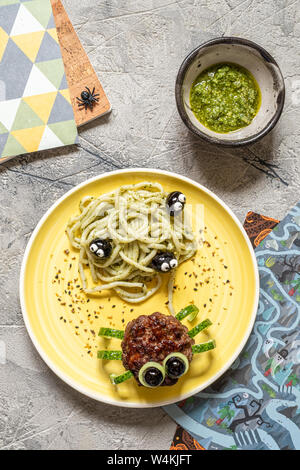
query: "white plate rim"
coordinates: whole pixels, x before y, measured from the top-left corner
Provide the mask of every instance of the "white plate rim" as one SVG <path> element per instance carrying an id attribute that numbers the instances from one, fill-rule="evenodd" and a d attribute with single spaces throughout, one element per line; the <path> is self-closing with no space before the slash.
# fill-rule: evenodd
<path id="1" fill-rule="evenodd" d="M 75 186 L 61 197 L 47 210 L 38 223 L 32 233 L 25 250 L 21 267 L 19 285 L 20 301 L 22 313 L 25 325 L 30 338 L 40 356 L 50 369 L 62 380 L 74 389 L 86 396 L 106 404 L 128 408 L 152 408 L 170 405 L 181 401 L 202 391 L 220 378 L 229 368 L 235 361 L 243 349 L 252 331 L 257 312 L 259 297 L 259 275 L 257 263 L 254 251 L 248 236 L 240 222 L 230 208 L 216 195 L 211 191 L 199 183 L 189 178 L 173 172 L 152 168 L 144 168 L 138 167 L 136 168 L 122 169 L 106 172 L 86 180 Z M 204 192 L 221 205 L 237 225 L 245 240 L 250 252 L 255 275 L 255 295 L 254 304 L 248 328 L 241 342 L 239 347 L 223 367 L 212 378 L 190 392 L 183 394 L 174 399 L 153 403 L 146 403 L 126 402 L 110 399 L 100 393 L 93 392 L 86 387 L 82 386 L 70 378 L 56 366 L 43 350 L 38 341 L 31 327 L 25 303 L 25 272 L 32 245 L 39 232 L 40 228 L 52 212 L 68 197 L 82 187 L 101 179 L 111 176 L 127 173 L 141 173 L 141 172 L 178 178 Z"/>

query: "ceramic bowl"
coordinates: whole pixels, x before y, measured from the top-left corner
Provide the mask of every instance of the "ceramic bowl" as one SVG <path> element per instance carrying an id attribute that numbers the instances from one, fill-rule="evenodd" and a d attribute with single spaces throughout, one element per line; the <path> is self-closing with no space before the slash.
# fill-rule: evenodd
<path id="1" fill-rule="evenodd" d="M 285 98 L 285 84 L 280 68 L 272 56 L 260 46 L 248 40 L 234 37 L 221 37 L 209 41 L 201 45 L 191 52 L 184 60 L 177 75 L 175 92 L 178 111 L 183 121 L 192 132 L 203 139 L 212 143 L 234 147 L 254 143 L 272 130 L 279 119 L 283 109 Z M 190 92 L 193 82 L 202 71 L 215 64 L 225 62 L 235 63 L 249 70 L 255 78 L 260 88 L 262 97 L 260 109 L 250 125 L 229 133 L 217 133 L 205 127 L 197 120 L 190 107 Z"/>

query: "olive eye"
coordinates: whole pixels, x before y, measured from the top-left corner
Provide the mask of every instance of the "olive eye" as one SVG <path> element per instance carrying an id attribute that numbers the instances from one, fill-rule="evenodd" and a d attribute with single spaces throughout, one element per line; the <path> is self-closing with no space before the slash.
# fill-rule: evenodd
<path id="1" fill-rule="evenodd" d="M 174 254 L 170 252 L 160 252 L 156 254 L 152 260 L 151 264 L 153 268 L 157 271 L 162 272 L 168 272 L 172 269 L 176 268 L 178 266 L 178 262 Z"/>
<path id="2" fill-rule="evenodd" d="M 170 378 L 176 379 L 186 374 L 189 368 L 189 362 L 187 358 L 184 354 L 175 352 L 170 354 L 165 358 L 165 359 L 163 363 L 164 366 L 167 374 Z"/>
<path id="3" fill-rule="evenodd" d="M 174 216 L 180 213 L 183 209 L 186 202 L 186 198 L 184 194 L 179 191 L 174 191 L 167 196 L 166 202 L 167 208 L 171 216 Z"/>
<path id="4" fill-rule="evenodd" d="M 99 258 L 108 258 L 110 255 L 112 251 L 112 247 L 111 243 L 107 240 L 103 239 L 95 239 L 90 243 L 89 248 L 90 252 L 92 253 Z"/>
<path id="5" fill-rule="evenodd" d="M 139 380 L 141 384 L 147 387 L 151 387 L 152 388 L 160 386 L 163 382 L 165 378 L 165 371 L 161 364 L 160 364 L 156 362 L 148 362 L 140 369 L 139 374 Z"/>

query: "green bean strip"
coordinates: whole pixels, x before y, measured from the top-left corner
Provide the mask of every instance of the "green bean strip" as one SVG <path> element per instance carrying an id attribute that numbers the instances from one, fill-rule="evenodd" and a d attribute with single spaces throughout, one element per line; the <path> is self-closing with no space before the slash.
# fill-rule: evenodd
<path id="1" fill-rule="evenodd" d="M 118 376 L 116 374 L 112 374 L 110 375 L 110 379 L 113 385 L 116 385 L 121 383 L 133 377 L 133 373 L 130 371 L 126 371 L 126 372 Z"/>
<path id="2" fill-rule="evenodd" d="M 189 331 L 188 334 L 191 338 L 193 338 L 199 333 L 203 330 L 212 325 L 212 322 L 208 319 L 206 319 Z"/>
<path id="3" fill-rule="evenodd" d="M 193 354 L 196 354 L 206 352 L 215 348 L 216 347 L 216 343 L 215 340 L 209 340 L 209 341 L 195 345 L 192 346 L 192 350 Z"/>
<path id="4" fill-rule="evenodd" d="M 175 316 L 177 320 L 181 321 L 186 317 L 190 315 L 198 313 L 199 311 L 198 307 L 197 307 L 194 305 L 190 305 L 184 308 Z"/>
<path id="5" fill-rule="evenodd" d="M 103 327 L 101 327 L 99 331 L 98 335 L 101 336 L 109 338 L 113 338 L 122 339 L 124 338 L 124 331 L 120 330 Z"/>
<path id="6" fill-rule="evenodd" d="M 122 351 L 104 350 L 100 350 L 102 351 L 98 351 L 97 357 L 99 358 L 97 359 L 112 360 L 122 360 Z"/>

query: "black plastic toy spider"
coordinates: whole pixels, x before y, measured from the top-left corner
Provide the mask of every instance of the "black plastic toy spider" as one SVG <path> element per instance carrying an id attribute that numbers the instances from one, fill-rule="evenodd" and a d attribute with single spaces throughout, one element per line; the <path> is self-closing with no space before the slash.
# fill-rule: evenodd
<path id="1" fill-rule="evenodd" d="M 99 95 L 100 94 L 95 94 L 95 87 L 94 87 L 92 92 L 87 86 L 86 89 L 87 91 L 83 90 L 81 94 L 81 98 L 77 98 L 78 102 L 78 106 L 83 108 L 84 107 L 86 111 L 89 107 L 92 110 L 95 103 L 99 101 L 98 97 Z"/>

